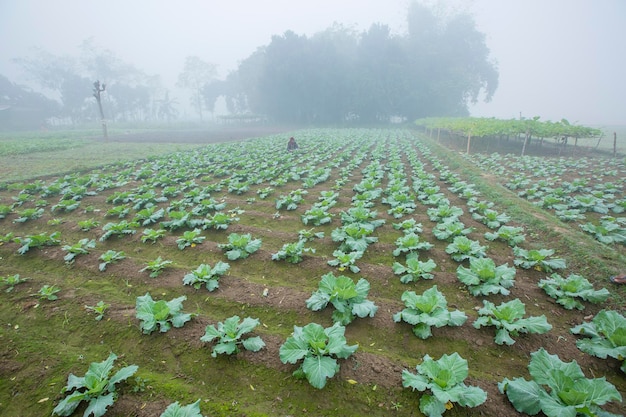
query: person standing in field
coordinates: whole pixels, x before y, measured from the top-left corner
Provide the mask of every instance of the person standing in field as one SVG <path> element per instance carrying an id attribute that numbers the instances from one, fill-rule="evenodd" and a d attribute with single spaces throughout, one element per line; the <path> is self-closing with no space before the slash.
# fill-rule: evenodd
<path id="1" fill-rule="evenodd" d="M 298 145 L 295 140 L 292 136 L 289 140 L 287 148 L 288 151 L 292 151 L 298 149 Z"/>

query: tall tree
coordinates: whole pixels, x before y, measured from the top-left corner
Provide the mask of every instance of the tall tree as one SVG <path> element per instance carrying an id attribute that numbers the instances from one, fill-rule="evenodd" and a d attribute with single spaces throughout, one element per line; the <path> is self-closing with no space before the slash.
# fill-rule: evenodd
<path id="1" fill-rule="evenodd" d="M 191 103 L 196 109 L 201 120 L 203 120 L 203 110 L 204 106 L 203 87 L 217 76 L 217 68 L 215 64 L 206 62 L 196 56 L 188 56 L 185 61 L 183 70 L 179 75 L 177 85 L 191 91 Z"/>

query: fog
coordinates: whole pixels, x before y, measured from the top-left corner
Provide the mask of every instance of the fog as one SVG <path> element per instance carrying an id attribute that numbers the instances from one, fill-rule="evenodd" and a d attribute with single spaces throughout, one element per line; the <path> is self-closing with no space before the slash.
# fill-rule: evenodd
<path id="1" fill-rule="evenodd" d="M 208 62 L 217 64 L 218 76 L 223 78 L 259 47 L 267 45 L 273 35 L 280 35 L 289 30 L 309 36 L 326 29 L 336 22 L 363 32 L 376 22 L 389 25 L 394 33 L 405 33 L 408 0 L 301 0 L 228 0 L 189 0 L 178 2 L 167 0 L 110 0 L 103 2 L 80 0 L 0 0 L 0 73 L 16 83 L 24 84 L 28 82 L 13 59 L 31 55 L 35 46 L 57 55 L 79 55 L 78 45 L 91 37 L 96 45 L 110 50 L 122 60 L 149 74 L 160 74 L 163 83 L 176 95 L 183 94 L 174 87 L 187 55 L 195 55 Z M 487 45 L 499 71 L 499 85 L 491 102 L 472 105 L 469 109 L 474 116 L 509 118 L 541 116 L 543 120 L 559 120 L 563 118 L 582 124 L 626 124 L 626 85 L 623 74 L 626 64 L 624 51 L 626 4 L 623 0 L 472 0 L 468 1 L 448 1 L 436 7 L 466 10 L 473 15 L 479 30 L 485 34 Z"/>

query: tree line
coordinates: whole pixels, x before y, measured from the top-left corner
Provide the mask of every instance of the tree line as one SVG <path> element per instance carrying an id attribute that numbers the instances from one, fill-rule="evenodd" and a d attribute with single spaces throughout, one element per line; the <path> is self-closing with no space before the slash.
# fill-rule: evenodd
<path id="1" fill-rule="evenodd" d="M 482 33 L 478 31 L 472 16 L 464 13 L 441 15 L 425 6 L 413 2 L 408 8 L 406 34 L 394 34 L 389 26 L 377 22 L 361 33 L 338 24 L 311 36 L 300 35 L 293 31 L 273 36 L 269 44 L 261 46 L 223 79 L 217 79 L 216 65 L 194 56 L 187 57 L 183 71 L 179 74 L 178 85 L 191 91 L 191 103 L 201 120 L 207 112 L 213 112 L 218 98 L 223 98 L 231 115 L 250 115 L 273 122 L 302 124 L 385 123 L 394 120 L 402 121 L 437 116 L 468 116 L 468 103 L 491 98 L 498 85 L 498 72 Z M 108 86 L 102 96 L 107 118 L 116 121 L 176 120 L 179 116 L 178 101 L 162 84 L 159 75 L 149 75 L 120 59 L 111 51 L 98 47 L 91 38 L 82 43 L 80 58 L 59 57 L 40 50 L 33 56 L 16 60 L 45 95 L 25 95 L 32 89 L 18 86 L 0 75 L 0 97 L 11 97 L 8 104 L 47 108 L 46 114 L 64 122 L 79 123 L 100 119 L 92 94 L 93 82 L 100 81 Z"/>

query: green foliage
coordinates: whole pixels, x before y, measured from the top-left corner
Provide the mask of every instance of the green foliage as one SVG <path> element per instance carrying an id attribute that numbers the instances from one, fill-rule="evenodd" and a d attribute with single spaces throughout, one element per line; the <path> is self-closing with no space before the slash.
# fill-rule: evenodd
<path id="1" fill-rule="evenodd" d="M 82 231 L 88 231 L 100 225 L 100 222 L 92 218 L 89 219 L 76 222 Z"/>
<path id="2" fill-rule="evenodd" d="M 306 302 L 307 308 L 317 312 L 331 303 L 335 309 L 332 315 L 333 322 L 346 325 L 352 322 L 356 316 L 361 318 L 374 316 L 378 308 L 373 302 L 367 299 L 370 288 L 370 284 L 366 279 L 362 278 L 355 284 L 351 278 L 343 276 L 336 277 L 331 273 L 324 274 L 319 283 L 319 287 Z"/>
<path id="3" fill-rule="evenodd" d="M 395 223 L 391 225 L 395 230 L 399 230 L 406 234 L 410 233 L 414 233 L 419 235 L 423 231 L 421 223 L 417 223 L 416 219 L 407 219 L 399 223 Z"/>
<path id="4" fill-rule="evenodd" d="M 85 309 L 95 312 L 97 314 L 95 320 L 98 321 L 102 320 L 104 316 L 105 311 L 110 307 L 110 304 L 103 303 L 105 302 L 101 300 L 94 306 L 89 306 L 85 305 Z"/>
<path id="5" fill-rule="evenodd" d="M 99 259 L 99 260 L 103 261 L 99 265 L 99 269 L 102 273 L 106 268 L 109 264 L 115 263 L 126 258 L 126 254 L 122 251 L 108 250 L 102 254 Z"/>
<path id="6" fill-rule="evenodd" d="M 333 215 L 326 210 L 329 210 L 325 207 L 319 207 L 315 206 L 305 212 L 301 217 L 302 221 L 305 225 L 312 224 L 318 226 L 330 223 L 332 220 Z"/>
<path id="7" fill-rule="evenodd" d="M 579 339 L 576 343 L 577 347 L 582 351 L 591 355 L 604 359 L 611 357 L 623 362 L 620 369 L 626 374 L 626 317 L 616 311 L 608 310 L 601 310 L 592 320 L 572 328 L 570 332 L 586 337 L 583 339 Z"/>
<path id="8" fill-rule="evenodd" d="M 169 405 L 159 417 L 203 417 L 200 410 L 200 399 L 194 403 L 183 406 L 181 406 L 177 401 Z"/>
<path id="9" fill-rule="evenodd" d="M 479 317 L 474 321 L 473 326 L 478 329 L 483 326 L 492 326 L 496 327 L 496 331 L 495 342 L 500 345 L 504 344 L 511 345 L 516 341 L 510 336 L 517 336 L 521 333 L 527 333 L 542 334 L 551 330 L 552 326 L 547 321 L 545 315 L 524 318 L 525 312 L 525 305 L 517 298 L 508 302 L 504 302 L 497 306 L 493 303 L 483 299 L 484 306 L 478 311 Z"/>
<path id="10" fill-rule="evenodd" d="M 507 289 L 514 285 L 514 281 L 516 270 L 514 267 L 509 267 L 507 263 L 496 267 L 495 262 L 490 258 L 471 258 L 469 262 L 470 266 L 469 268 L 459 265 L 456 272 L 459 280 L 467 286 L 471 294 L 475 296 L 481 295 L 498 294 L 507 295 L 511 292 Z"/>
<path id="11" fill-rule="evenodd" d="M 167 231 L 164 229 L 157 229 L 155 230 L 147 228 L 149 229 L 144 229 L 143 234 L 141 237 L 141 242 L 145 243 L 149 241 L 153 243 L 154 243 L 159 239 L 164 237 Z"/>
<path id="12" fill-rule="evenodd" d="M 98 417 L 103 416 L 106 412 L 108 407 L 114 404 L 117 397 L 116 385 L 130 377 L 137 371 L 138 365 L 132 365 L 121 368 L 114 374 L 110 376 L 117 356 L 112 352 L 105 361 L 91 363 L 87 372 L 83 377 L 78 377 L 72 374 L 69 375 L 67 385 L 64 387 L 63 392 L 72 391 L 69 395 L 62 400 L 53 410 L 53 415 L 64 416 L 71 416 L 83 400 L 88 402 L 87 407 L 84 412 L 83 417 L 93 416 Z"/>
<path id="13" fill-rule="evenodd" d="M 438 289 L 436 285 L 418 295 L 412 291 L 406 291 L 402 294 L 401 299 L 405 304 L 406 308 L 399 312 L 393 315 L 393 321 L 398 322 L 403 321 L 414 326 L 413 333 L 418 337 L 422 339 L 426 339 L 432 335 L 431 329 L 433 325 L 438 328 L 445 326 L 460 326 L 464 324 L 468 317 L 462 311 L 456 310 L 452 311 L 448 310 L 446 297 Z"/>
<path id="14" fill-rule="evenodd" d="M 403 253 L 422 250 L 429 250 L 435 246 L 429 242 L 421 241 L 419 235 L 412 233 L 406 233 L 397 239 L 395 243 L 397 248 L 393 250 L 393 256 L 398 256 Z"/>
<path id="15" fill-rule="evenodd" d="M 28 208 L 21 211 L 16 211 L 19 217 L 14 220 L 13 219 L 13 223 L 24 223 L 30 220 L 34 220 L 40 218 L 44 213 L 44 208 Z"/>
<path id="16" fill-rule="evenodd" d="M 594 238 L 603 243 L 608 244 L 619 244 L 626 245 L 626 227 L 613 219 L 604 217 L 606 218 L 601 219 L 599 224 L 588 223 L 580 225 L 580 228 L 584 231 L 594 236 Z"/>
<path id="17" fill-rule="evenodd" d="M 514 263 L 517 266 L 527 269 L 533 268 L 540 271 L 551 272 L 556 269 L 566 269 L 566 263 L 564 259 L 560 258 L 551 258 L 555 251 L 550 249 L 526 250 L 519 247 L 514 247 L 513 250 L 515 256 Z"/>
<path id="18" fill-rule="evenodd" d="M 327 260 L 327 264 L 331 266 L 337 266 L 340 271 L 344 271 L 347 267 L 351 272 L 356 273 L 360 272 L 360 268 L 354 263 L 363 256 L 363 252 L 358 251 L 344 252 L 340 250 L 336 250 L 332 252 L 335 259 Z"/>
<path id="19" fill-rule="evenodd" d="M 231 233 L 228 237 L 228 244 L 219 244 L 218 248 L 222 249 L 226 254 L 227 258 L 232 261 L 246 258 L 260 249 L 262 243 L 261 239 L 253 239 L 251 234 L 245 234 Z"/>
<path id="20" fill-rule="evenodd" d="M 406 257 L 405 266 L 396 261 L 392 266 L 394 274 L 401 275 L 400 281 L 405 284 L 422 279 L 433 279 L 434 275 L 431 273 L 437 266 L 435 262 L 431 259 L 425 262 L 419 261 L 417 252 L 410 252 Z"/>
<path id="21" fill-rule="evenodd" d="M 183 278 L 184 285 L 192 285 L 195 289 L 199 289 L 204 284 L 208 291 L 213 291 L 219 287 L 219 278 L 227 272 L 230 268 L 230 264 L 220 261 L 218 261 L 213 268 L 208 264 L 201 264 L 193 271 L 187 274 Z"/>
<path id="22" fill-rule="evenodd" d="M 22 278 L 21 279 L 20 274 L 16 274 L 12 275 L 9 275 L 5 276 L 0 279 L 0 283 L 6 286 L 5 292 L 9 292 L 13 291 L 14 287 L 19 284 L 29 280 L 31 278 Z"/>
<path id="23" fill-rule="evenodd" d="M 144 334 L 150 334 L 159 327 L 160 332 L 167 332 L 172 326 L 177 328 L 181 327 L 192 318 L 192 314 L 182 313 L 183 301 L 186 300 L 186 295 L 167 301 L 162 300 L 154 301 L 148 292 L 143 296 L 136 297 L 136 317 L 141 321 L 140 328 Z"/>
<path id="24" fill-rule="evenodd" d="M 437 239 L 447 241 L 457 236 L 465 236 L 472 232 L 474 229 L 470 227 L 466 228 L 464 224 L 460 220 L 456 219 L 452 219 L 437 223 L 437 224 L 433 230 L 433 234 Z"/>
<path id="25" fill-rule="evenodd" d="M 441 417 L 446 410 L 453 408 L 455 402 L 462 407 L 475 407 L 485 402 L 488 394 L 479 387 L 469 386 L 464 383 L 469 373 L 468 362 L 456 352 L 450 355 L 444 354 L 440 359 L 435 360 L 426 353 L 421 364 L 416 366 L 417 374 L 414 374 L 407 370 L 402 371 L 402 386 L 420 392 L 431 391 L 422 395 L 420 399 L 420 412 L 429 417 Z"/>
<path id="26" fill-rule="evenodd" d="M 136 228 L 140 225 L 136 222 L 128 222 L 127 220 L 123 220 L 118 223 L 111 222 L 104 225 L 102 229 L 105 233 L 101 236 L 99 240 L 103 242 L 113 235 L 117 235 L 119 237 L 126 235 L 132 235 L 136 233 Z"/>
<path id="27" fill-rule="evenodd" d="M 473 258 L 478 258 L 485 257 L 487 247 L 481 246 L 479 242 L 468 238 L 465 236 L 456 236 L 453 240 L 445 249 L 446 253 L 450 254 L 453 260 L 460 262 Z"/>
<path id="28" fill-rule="evenodd" d="M 544 290 L 549 296 L 557 300 L 557 303 L 570 310 L 575 308 L 580 310 L 584 309 L 584 305 L 578 299 L 597 304 L 605 301 L 611 295 L 605 287 L 600 290 L 594 290 L 593 286 L 587 279 L 580 275 L 572 274 L 565 278 L 554 272 L 549 278 L 540 280 L 538 286 Z"/>
<path id="29" fill-rule="evenodd" d="M 314 229 L 303 229 L 298 232 L 299 240 L 311 241 L 315 239 L 322 239 L 324 236 L 324 232 L 314 232 Z"/>
<path id="30" fill-rule="evenodd" d="M 21 256 L 27 252 L 32 248 L 47 246 L 52 246 L 61 244 L 60 237 L 61 235 L 59 231 L 48 234 L 45 232 L 38 234 L 32 235 L 28 235 L 24 237 L 15 237 L 14 242 L 22 245 L 17 251 Z"/>
<path id="31" fill-rule="evenodd" d="M 343 225 L 342 227 L 335 229 L 331 232 L 331 237 L 334 242 L 341 242 L 339 249 L 344 252 L 357 251 L 364 252 L 370 244 L 378 241 L 378 237 L 370 236 L 374 231 L 375 227 L 369 223 L 360 223 L 356 222 Z"/>
<path id="32" fill-rule="evenodd" d="M 197 228 L 191 231 L 187 231 L 183 232 L 183 235 L 176 239 L 177 246 L 181 251 L 187 247 L 194 247 L 198 244 L 202 243 L 207 237 L 201 235 L 202 231 Z"/>
<path id="33" fill-rule="evenodd" d="M 615 387 L 604 378 L 587 379 L 576 361 L 564 362 L 556 355 L 552 355 L 542 348 L 535 352 L 531 353 L 531 359 L 528 368 L 532 379 L 529 381 L 523 378 L 517 378 L 510 380 L 506 378 L 498 384 L 499 391 L 506 395 L 517 411 L 532 415 L 542 412 L 548 417 L 574 417 L 581 415 L 590 417 L 597 416 L 615 416 L 602 410 L 600 406 L 612 401 L 621 401 L 622 397 Z"/>
<path id="34" fill-rule="evenodd" d="M 500 240 L 505 241 L 509 246 L 514 247 L 525 241 L 525 236 L 523 233 L 523 228 L 519 227 L 509 226 L 504 225 L 500 226 L 496 232 L 486 232 L 484 235 L 486 239 L 491 241 Z"/>
<path id="35" fill-rule="evenodd" d="M 322 389 L 326 385 L 327 379 L 331 378 L 338 372 L 340 367 L 336 358 L 345 359 L 352 355 L 357 350 L 358 345 L 347 346 L 345 335 L 345 327 L 336 322 L 332 327 L 325 328 L 317 323 L 309 323 L 303 327 L 295 326 L 292 335 L 279 347 L 279 356 L 282 363 L 294 364 L 302 360 L 300 367 L 294 372 L 294 376 L 301 378 L 305 377 L 314 388 Z"/>
<path id="36" fill-rule="evenodd" d="M 222 322 L 218 322 L 217 326 L 213 325 L 208 325 L 205 331 L 205 335 L 201 337 L 201 341 L 208 342 L 217 341 L 213 348 L 211 357 L 217 357 L 218 354 L 225 354 L 230 355 L 238 353 L 241 345 L 245 349 L 256 353 L 266 345 L 259 336 L 242 338 L 248 333 L 252 332 L 260 323 L 258 319 L 247 317 L 240 321 L 240 316 L 233 316 Z"/>
<path id="37" fill-rule="evenodd" d="M 46 284 L 41 287 L 38 291 L 37 295 L 38 295 L 40 299 L 45 300 L 53 301 L 58 299 L 57 293 L 61 291 L 61 289 L 55 285 L 50 285 Z"/>
<path id="38" fill-rule="evenodd" d="M 142 272 L 147 270 L 151 271 L 150 276 L 151 278 L 155 278 L 159 276 L 167 266 L 173 263 L 172 261 L 168 260 L 163 260 L 159 255 L 155 260 L 147 262 L 147 266 L 143 268 L 139 271 Z"/>
<path id="39" fill-rule="evenodd" d="M 88 254 L 90 249 L 96 248 L 96 243 L 94 239 L 85 238 L 80 240 L 76 244 L 72 245 L 65 245 L 61 248 L 68 253 L 64 257 L 65 262 L 69 264 L 74 263 L 75 257 L 79 255 Z"/>
<path id="40" fill-rule="evenodd" d="M 272 260 L 285 260 L 290 263 L 296 264 L 302 261 L 304 253 L 307 252 L 315 253 L 315 248 L 305 247 L 306 240 L 299 240 L 296 242 L 288 243 L 284 244 L 282 248 L 276 253 L 272 254 Z"/>

